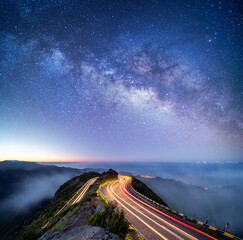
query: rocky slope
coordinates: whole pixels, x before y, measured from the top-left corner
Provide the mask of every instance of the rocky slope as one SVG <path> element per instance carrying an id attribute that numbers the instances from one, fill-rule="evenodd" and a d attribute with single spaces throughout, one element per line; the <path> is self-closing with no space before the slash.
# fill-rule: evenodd
<path id="1" fill-rule="evenodd" d="M 76 240 L 90 240 L 88 239 L 97 240 L 119 240 L 119 237 L 116 235 L 105 230 L 104 228 L 87 225 L 82 226 L 76 227 L 64 233 L 62 232 L 56 232 L 56 233 L 52 235 L 51 240 L 71 240 L 69 239 Z M 50 238 L 49 233 L 48 233 L 46 234 L 45 234 L 40 238 L 37 240 L 49 240 Z"/>

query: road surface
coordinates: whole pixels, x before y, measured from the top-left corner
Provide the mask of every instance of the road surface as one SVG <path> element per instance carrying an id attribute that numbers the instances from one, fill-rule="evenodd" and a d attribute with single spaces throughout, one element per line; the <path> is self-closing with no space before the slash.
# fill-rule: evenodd
<path id="1" fill-rule="evenodd" d="M 92 184 L 96 181 L 98 177 L 94 178 L 93 178 L 87 181 L 79 190 L 76 194 L 72 201 L 70 201 L 70 205 L 72 205 L 79 202 L 82 199 L 86 192 Z"/>
<path id="2" fill-rule="evenodd" d="M 64 210 L 68 207 L 74 204 L 80 202 L 83 197 L 91 185 L 96 181 L 98 177 L 94 177 L 96 178 L 93 178 L 87 181 L 75 194 L 60 210 L 56 213 L 54 217 L 56 217 L 58 215 Z M 50 220 L 41 228 L 43 229 L 47 227 L 50 223 L 51 220 Z"/>
<path id="3" fill-rule="evenodd" d="M 104 186 L 99 191 L 110 201 L 117 201 L 119 210 L 123 209 L 126 217 L 137 231 L 145 238 L 149 240 L 155 240 L 159 239 L 170 240 L 170 239 L 175 240 L 191 239 L 192 240 L 198 239 L 202 240 L 217 239 L 210 236 L 168 215 L 146 202 L 132 191 L 130 187 L 131 179 L 130 177 L 119 177 L 119 180 Z"/>

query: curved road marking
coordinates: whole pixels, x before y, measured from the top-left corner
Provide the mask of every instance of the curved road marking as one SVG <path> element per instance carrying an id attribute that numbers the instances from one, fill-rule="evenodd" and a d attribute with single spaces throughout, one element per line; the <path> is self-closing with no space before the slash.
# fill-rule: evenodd
<path id="1" fill-rule="evenodd" d="M 60 214 L 61 211 L 63 211 L 63 209 L 67 207 L 71 203 L 72 205 L 78 201 L 75 200 L 79 199 L 79 202 L 84 195 L 88 189 L 87 186 L 90 182 L 92 182 L 89 186 L 93 184 L 97 179 L 99 177 L 94 177 L 96 178 L 93 178 L 87 181 L 74 195 L 58 212 L 53 216 L 55 217 L 59 214 Z M 50 223 L 50 221 L 49 221 L 41 228 L 43 229 L 47 227 Z M 76 195 L 81 191 L 80 195 L 75 199 L 73 203 L 70 202 L 76 197 Z M 82 197 L 81 196 L 82 194 Z"/>
<path id="2" fill-rule="evenodd" d="M 120 187 L 125 196 L 128 198 L 137 205 L 143 209 L 148 212 L 152 215 L 158 219 L 162 221 L 166 224 L 170 226 L 172 228 L 173 228 L 185 236 L 186 236 L 191 239 L 197 240 L 198 239 L 194 237 L 189 234 L 190 233 L 185 232 L 182 230 L 178 228 L 172 224 L 168 222 L 160 217 L 156 215 L 147 209 L 143 207 L 143 206 L 139 204 L 128 196 L 123 190 L 124 189 L 129 195 L 133 197 L 133 195 L 128 192 L 125 188 L 125 186 L 122 190 L 122 186 L 125 185 L 125 181 Z M 137 199 L 136 197 L 133 198 Z"/>
<path id="3" fill-rule="evenodd" d="M 91 179 L 85 183 L 86 186 L 84 188 L 81 192 L 79 196 L 76 198 L 72 204 L 72 205 L 80 201 L 83 197 L 90 186 L 95 182 L 97 178 L 93 178 Z"/>
<path id="4" fill-rule="evenodd" d="M 130 204 L 128 203 L 119 196 L 113 191 L 113 193 L 114 193 L 122 200 L 128 205 L 132 208 L 134 209 L 142 215 L 149 219 L 151 221 L 163 229 L 168 232 L 175 237 L 181 240 L 183 240 L 183 238 L 182 238 L 175 233 L 170 230 L 164 226 L 158 223 L 148 216 L 139 210 L 134 207 Z M 111 185 L 111 189 L 112 187 L 114 183 Z M 124 195 L 125 195 L 123 191 L 122 191 Z M 132 201 L 134 202 L 133 199 Z"/>
<path id="5" fill-rule="evenodd" d="M 115 182 L 111 184 L 110 187 L 113 193 L 120 199 L 132 208 L 134 209 L 142 215 L 144 216 L 157 225 L 162 228 L 166 231 L 168 232 L 177 238 L 181 240 L 183 240 L 183 238 L 182 238 L 165 227 L 155 221 L 149 217 L 147 216 L 143 213 L 137 209 L 135 208 L 124 200 L 114 192 L 113 187 L 113 185 L 117 182 Z M 146 223 L 147 227 L 148 226 L 158 234 L 158 232 Z M 141 222 L 141 219 L 143 223 L 145 223 L 142 219 L 138 217 Z M 164 239 L 166 239 L 162 234 L 160 235 L 162 235 Z M 109 192 L 109 189 L 108 190 Z"/>
<path id="6" fill-rule="evenodd" d="M 177 222 L 182 225 L 205 236 L 214 240 L 218 240 L 217 239 L 199 230 L 194 228 L 189 225 L 174 218 L 164 213 L 148 204 L 143 201 L 141 201 L 141 200 L 137 198 L 137 200 L 144 204 L 145 205 L 151 208 L 161 214 L 176 222 Z M 136 198 L 135 196 L 134 198 Z"/>
<path id="7" fill-rule="evenodd" d="M 110 184 L 107 186 L 107 189 L 110 195 L 115 199 L 117 199 L 115 200 L 128 211 L 137 218 L 148 227 L 162 238 L 165 240 L 169 240 L 161 234 L 149 225 L 138 216 L 135 214 L 130 210 L 123 204 L 110 192 L 109 188 Z"/>

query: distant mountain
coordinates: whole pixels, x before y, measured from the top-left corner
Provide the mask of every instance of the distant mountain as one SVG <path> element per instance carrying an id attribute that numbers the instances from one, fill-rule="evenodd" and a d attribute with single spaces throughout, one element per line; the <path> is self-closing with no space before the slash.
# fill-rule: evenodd
<path id="1" fill-rule="evenodd" d="M 224 228 L 226 222 L 229 221 L 231 226 L 230 231 L 235 233 L 237 235 L 243 236 L 243 211 L 242 207 L 243 197 L 243 187 L 237 185 L 221 186 L 206 188 L 184 183 L 180 181 L 172 179 L 167 179 L 159 177 L 151 178 L 139 176 L 138 179 L 144 183 L 151 189 L 169 205 L 169 207 L 186 215 L 197 220 L 204 221 L 209 218 L 208 223 L 219 228 Z"/>
<path id="2" fill-rule="evenodd" d="M 64 170 L 80 172 L 78 169 L 69 167 L 60 167 L 52 165 L 45 165 L 34 162 L 23 161 L 13 160 L 8 160 L 4 161 L 1 161 L 0 164 L 0 171 L 5 170 L 15 170 L 20 169 L 28 171 L 39 169 L 37 170 L 43 169 L 48 170 L 53 169 L 51 170 L 57 169 L 55 170 L 60 171 L 60 169 Z"/>
<path id="3" fill-rule="evenodd" d="M 4 161 L 0 163 L 0 225 L 8 224 L 12 222 L 18 215 L 18 218 L 25 214 L 32 209 L 41 202 L 46 199 L 53 197 L 54 194 L 57 188 L 62 184 L 73 177 L 81 174 L 80 170 L 72 168 L 68 168 L 62 167 L 41 165 L 36 163 L 31 162 L 17 161 Z"/>
<path id="4" fill-rule="evenodd" d="M 85 169 L 80 169 L 80 171 L 84 173 L 92 171 L 96 171 L 97 172 L 102 173 L 108 170 L 109 169 L 103 168 L 83 168 Z"/>
<path id="5" fill-rule="evenodd" d="M 0 162 L 0 170 L 9 170 L 14 169 L 14 170 L 18 169 L 29 170 L 37 169 L 45 167 L 45 166 L 32 162 L 23 161 L 11 160 L 12 161 L 8 160 Z"/>

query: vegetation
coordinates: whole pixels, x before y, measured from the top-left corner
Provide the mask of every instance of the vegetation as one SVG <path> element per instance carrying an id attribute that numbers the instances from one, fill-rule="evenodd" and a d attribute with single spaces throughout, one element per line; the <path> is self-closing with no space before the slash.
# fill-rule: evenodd
<path id="1" fill-rule="evenodd" d="M 55 206 L 58 202 L 62 201 L 66 201 L 67 202 L 70 198 L 70 196 L 74 195 L 81 186 L 90 179 L 96 177 L 100 176 L 100 174 L 96 172 L 88 172 L 73 178 L 65 183 L 61 186 L 60 187 L 55 194 L 54 198 L 52 200 L 50 205 L 51 207 Z"/>
<path id="2" fill-rule="evenodd" d="M 156 194 L 149 188 L 143 183 L 139 180 L 134 177 L 132 177 L 132 186 L 135 190 L 149 198 L 165 206 L 167 206 L 167 204 Z"/>
<path id="3" fill-rule="evenodd" d="M 70 206 L 66 210 L 62 211 L 59 215 L 55 216 L 57 212 L 61 209 L 75 192 L 87 181 L 91 178 L 95 177 L 100 174 L 92 172 L 89 172 L 79 176 L 78 182 L 76 177 L 67 182 L 60 187 L 56 193 L 55 196 L 50 205 L 47 209 L 43 210 L 36 215 L 31 220 L 22 222 L 16 230 L 11 236 L 6 239 L 11 240 L 17 239 L 20 240 L 34 240 L 38 238 L 42 235 L 49 229 L 52 233 L 56 230 L 61 230 L 65 225 L 75 214 L 80 207 L 85 202 L 91 202 L 93 197 L 97 197 L 96 192 L 99 186 L 98 184 L 92 185 L 86 193 L 83 199 L 77 204 Z M 54 205 L 55 199 L 63 199 Z M 48 226 L 43 229 L 43 226 L 48 223 L 49 222 Z"/>
<path id="4" fill-rule="evenodd" d="M 87 222 L 87 224 L 95 226 L 100 226 L 113 233 L 118 235 L 121 239 L 125 239 L 126 236 L 129 230 L 129 224 L 124 217 L 124 213 L 123 211 L 119 212 L 116 210 L 116 204 L 114 203 L 109 203 L 103 208 L 99 211 L 92 215 Z"/>
<path id="5" fill-rule="evenodd" d="M 97 181 L 100 185 L 104 185 L 109 183 L 110 182 L 115 181 L 113 180 L 118 180 L 118 173 L 115 171 L 111 169 L 110 169 L 106 172 L 102 173 Z"/>
<path id="6" fill-rule="evenodd" d="M 101 175 L 99 173 L 91 172 L 75 177 L 61 186 L 56 193 L 48 207 L 29 219 L 22 222 L 12 235 L 4 239 L 13 240 L 17 239 L 20 240 L 33 240 L 37 239 L 47 231 L 52 235 L 57 231 L 63 231 L 66 229 L 74 226 L 75 218 L 81 217 L 84 223 L 86 222 L 90 225 L 102 227 L 111 232 L 118 235 L 122 239 L 129 240 L 140 239 L 140 235 L 130 226 L 124 216 L 124 212 L 118 212 L 116 209 L 117 205 L 113 203 L 106 204 L 101 198 L 97 197 L 97 192 L 100 186 L 111 182 L 118 179 L 118 174 L 112 170 L 111 170 Z M 82 185 L 90 179 L 97 176 L 100 176 L 98 180 L 92 185 L 90 187 L 83 198 L 79 203 L 72 205 L 57 214 L 74 194 L 75 194 Z M 83 211 L 86 213 L 85 218 L 83 215 Z M 42 227 L 46 225 L 46 227 Z"/>

